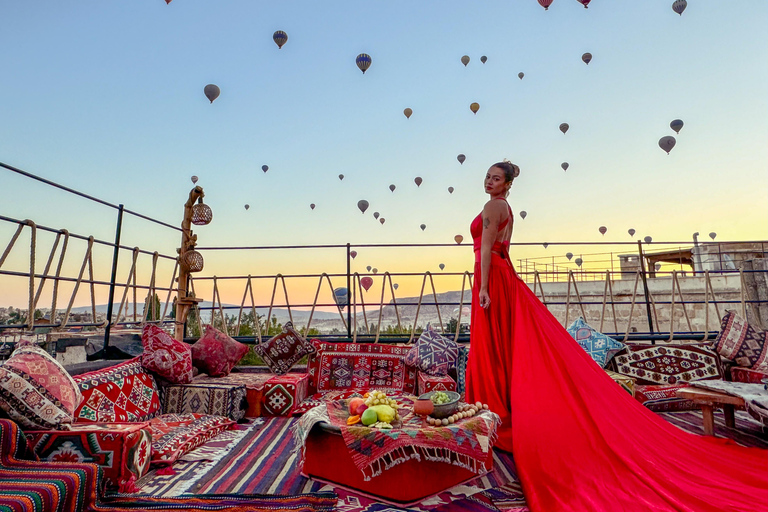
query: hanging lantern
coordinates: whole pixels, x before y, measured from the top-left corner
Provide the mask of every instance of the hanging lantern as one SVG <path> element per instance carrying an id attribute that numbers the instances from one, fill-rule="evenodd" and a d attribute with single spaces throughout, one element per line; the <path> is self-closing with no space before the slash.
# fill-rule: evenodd
<path id="1" fill-rule="evenodd" d="M 197 204 L 193 205 L 192 211 L 193 209 L 191 222 L 196 225 L 205 225 L 209 224 L 212 220 L 213 213 L 210 207 L 202 202 L 202 198 L 200 198 Z"/>
<path id="2" fill-rule="evenodd" d="M 204 264 L 204 260 L 202 254 L 197 251 L 193 250 L 189 250 L 184 253 L 183 260 L 179 263 L 184 266 L 189 273 L 202 271 Z"/>

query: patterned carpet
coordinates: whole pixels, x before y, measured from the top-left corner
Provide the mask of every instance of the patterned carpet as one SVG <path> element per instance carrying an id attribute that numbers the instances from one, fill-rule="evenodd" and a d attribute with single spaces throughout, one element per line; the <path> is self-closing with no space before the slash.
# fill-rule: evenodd
<path id="1" fill-rule="evenodd" d="M 518 483 L 512 458 L 504 452 L 494 452 L 494 472 L 448 490 L 407 509 L 385 505 L 342 488 L 315 482 L 300 475 L 290 429 L 295 419 L 278 417 L 260 419 L 242 430 L 229 432 L 225 437 L 216 440 L 216 447 L 203 447 L 205 452 L 192 452 L 181 462 L 174 465 L 175 475 L 150 476 L 144 479 L 140 492 L 158 496 L 176 496 L 188 492 L 208 494 L 227 493 L 294 494 L 311 492 L 334 491 L 339 495 L 338 511 L 343 512 L 399 512 L 404 510 L 420 512 L 519 512 L 528 511 Z M 736 430 L 727 428 L 721 413 L 715 413 L 715 431 L 718 436 L 730 438 L 740 444 L 768 449 L 768 432 L 762 432 L 761 427 L 744 412 L 736 411 Z M 684 430 L 699 434 L 703 432 L 701 411 L 660 413 L 667 421 Z"/>

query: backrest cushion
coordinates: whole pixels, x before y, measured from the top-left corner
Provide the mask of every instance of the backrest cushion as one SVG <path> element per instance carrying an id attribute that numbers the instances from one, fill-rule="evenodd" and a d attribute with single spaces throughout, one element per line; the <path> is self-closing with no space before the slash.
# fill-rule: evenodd
<path id="1" fill-rule="evenodd" d="M 310 378 L 310 394 L 346 389 L 379 389 L 395 392 L 414 393 L 416 389 L 416 370 L 406 365 L 405 358 L 411 346 L 367 343 L 326 343 L 312 340 L 318 352 L 309 360 L 308 367 Z"/>
<path id="2" fill-rule="evenodd" d="M 235 340 L 226 334 L 208 325 L 203 336 L 191 347 L 193 365 L 202 372 L 212 377 L 220 377 L 228 375 L 232 369 L 243 357 L 249 350 L 248 346 Z"/>
<path id="3" fill-rule="evenodd" d="M 431 326 L 427 324 L 427 327 L 421 334 L 414 346 L 411 348 L 406 356 L 406 364 L 433 376 L 446 376 L 449 370 L 455 367 L 458 356 L 458 346 L 455 341 L 442 336 L 433 330 Z"/>
<path id="4" fill-rule="evenodd" d="M 593 328 L 580 316 L 567 329 L 568 332 L 574 339 L 601 367 L 605 368 L 612 358 L 619 352 L 625 349 L 626 345 L 606 335 L 599 332 Z"/>
<path id="5" fill-rule="evenodd" d="M 750 325 L 745 319 L 731 310 L 723 318 L 721 322 L 721 330 L 714 343 L 715 348 L 723 359 L 734 362 L 738 366 L 747 368 L 768 374 L 768 331 L 761 331 Z"/>
<path id="6" fill-rule="evenodd" d="M 153 372 L 172 383 L 183 384 L 191 382 L 193 378 L 193 370 L 191 348 L 188 344 L 174 339 L 166 332 L 152 324 L 145 324 L 142 335 L 142 343 L 144 347 L 144 351 L 141 357 L 142 365 L 148 370 Z"/>
<path id="7" fill-rule="evenodd" d="M 722 369 L 717 354 L 709 348 L 701 345 L 635 345 L 629 344 L 628 353 L 617 355 L 615 361 L 618 373 L 634 377 L 638 384 L 659 384 L 672 385 L 701 380 L 722 379 Z"/>
<path id="8" fill-rule="evenodd" d="M 138 422 L 147 421 L 160 413 L 160 398 L 158 388 L 154 377 L 143 369 L 140 356 L 110 367 L 79 375 L 74 377 L 83 396 L 83 401 L 75 412 L 76 422 Z"/>
<path id="9" fill-rule="evenodd" d="M 60 363 L 41 348 L 33 344 L 24 344 L 18 346 L 8 359 L 0 367 L 0 408 L 12 419 L 18 422 L 25 429 L 56 429 L 74 421 L 74 413 L 83 398 L 76 383 Z"/>
<path id="10" fill-rule="evenodd" d="M 266 342 L 258 345 L 255 345 L 253 349 L 256 354 L 260 356 L 274 374 L 275 373 L 279 375 L 287 373 L 297 362 L 305 356 L 315 352 L 315 348 L 313 344 L 302 337 L 298 332 L 294 330 L 291 322 L 286 322 L 283 326 L 283 332 L 275 336 Z"/>

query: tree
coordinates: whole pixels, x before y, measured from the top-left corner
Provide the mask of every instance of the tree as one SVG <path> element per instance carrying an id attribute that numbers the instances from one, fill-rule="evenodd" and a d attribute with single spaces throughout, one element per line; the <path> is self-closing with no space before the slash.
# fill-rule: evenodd
<path id="1" fill-rule="evenodd" d="M 161 302 L 156 292 L 151 298 L 149 294 L 146 298 L 144 304 L 144 314 L 147 321 L 160 320 L 161 312 Z"/>

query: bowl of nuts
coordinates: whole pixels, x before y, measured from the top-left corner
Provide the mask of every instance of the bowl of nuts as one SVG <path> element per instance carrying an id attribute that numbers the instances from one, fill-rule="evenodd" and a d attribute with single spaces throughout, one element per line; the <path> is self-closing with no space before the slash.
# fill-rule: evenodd
<path id="1" fill-rule="evenodd" d="M 454 414 L 458 408 L 460 395 L 458 393 L 451 391 L 433 391 L 420 395 L 418 399 L 430 399 L 434 405 L 434 411 L 429 415 L 435 418 L 446 418 Z"/>

